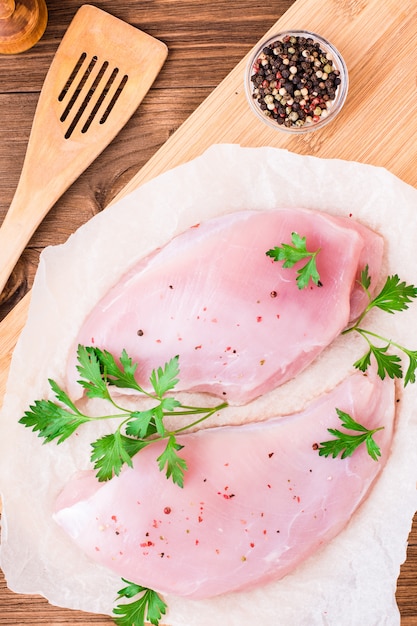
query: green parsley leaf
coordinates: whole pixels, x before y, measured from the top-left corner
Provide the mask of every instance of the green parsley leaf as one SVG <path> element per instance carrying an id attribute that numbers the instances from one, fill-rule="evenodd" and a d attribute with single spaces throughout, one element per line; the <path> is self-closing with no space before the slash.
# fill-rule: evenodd
<path id="1" fill-rule="evenodd" d="M 385 427 L 380 427 L 370 430 L 361 424 L 357 422 L 348 414 L 336 408 L 336 411 L 343 427 L 350 430 L 361 434 L 353 434 L 336 429 L 328 429 L 328 432 L 336 438 L 326 441 L 320 443 L 318 449 L 319 455 L 327 457 L 331 455 L 334 459 L 339 456 L 343 459 L 351 455 L 361 444 L 365 443 L 369 455 L 373 460 L 377 461 L 381 455 L 380 449 L 373 438 L 373 434 Z"/>
<path id="2" fill-rule="evenodd" d="M 98 348 L 88 348 L 89 351 L 93 351 L 95 356 L 99 363 L 102 377 L 106 384 L 126 389 L 133 389 L 143 393 L 142 389 L 138 384 L 135 378 L 135 374 L 138 364 L 133 362 L 124 349 L 120 357 L 120 367 L 113 355 L 106 350 L 102 350 Z"/>
<path id="3" fill-rule="evenodd" d="M 161 472 L 166 468 L 166 477 L 168 478 L 172 477 L 173 482 L 182 488 L 184 484 L 184 474 L 187 469 L 186 461 L 177 454 L 177 451 L 181 450 L 183 447 L 176 442 L 175 436 L 171 434 L 168 439 L 167 445 L 164 451 L 157 459 L 158 465 Z"/>
<path id="4" fill-rule="evenodd" d="M 78 364 L 77 369 L 82 379 L 77 382 L 86 390 L 87 397 L 107 398 L 108 396 L 107 384 L 102 372 L 101 366 L 97 354 L 97 349 L 80 345 L 79 344 L 77 351 Z"/>
<path id="5" fill-rule="evenodd" d="M 48 379 L 50 386 L 54 393 L 56 398 L 62 403 L 68 407 L 72 412 L 80 416 L 81 414 L 80 412 L 64 390 L 57 384 L 54 380 Z"/>
<path id="6" fill-rule="evenodd" d="M 100 438 L 91 444 L 92 449 L 91 460 L 94 464 L 94 469 L 98 470 L 96 476 L 100 482 L 109 480 L 114 476 L 118 476 L 124 464 L 132 467 L 132 457 L 138 452 L 151 442 L 151 440 L 146 441 L 133 439 L 122 435 L 118 429 L 115 433 L 106 435 Z"/>
<path id="7" fill-rule="evenodd" d="M 113 609 L 113 613 L 117 616 L 113 621 L 119 626 L 144 626 L 147 621 L 155 626 L 158 626 L 162 615 L 165 615 L 167 606 L 165 603 L 155 591 L 122 579 L 128 586 L 119 591 L 117 600 L 124 598 L 130 599 L 140 595 L 138 599 L 130 603 L 123 603 L 117 606 Z"/>
<path id="8" fill-rule="evenodd" d="M 360 278 L 360 283 L 364 289 L 364 290 L 368 290 L 371 284 L 371 278 L 369 274 L 369 267 L 367 264 L 364 269 L 361 271 Z"/>
<path id="9" fill-rule="evenodd" d="M 135 374 L 137 367 L 137 363 L 133 363 L 132 359 L 128 356 L 126 351 L 123 349 L 120 359 L 121 368 L 119 367 L 114 357 L 107 351 L 97 351 L 98 356 L 101 365 L 105 373 L 108 384 L 121 388 L 128 389 L 133 389 L 140 392 L 144 392 L 135 379 Z"/>
<path id="10" fill-rule="evenodd" d="M 370 350 L 354 363 L 354 367 L 362 371 L 362 372 L 366 372 L 371 363 L 371 361 L 372 351 Z"/>
<path id="11" fill-rule="evenodd" d="M 26 427 L 31 428 L 33 432 L 39 432 L 38 436 L 45 438 L 45 444 L 57 438 L 57 444 L 61 443 L 74 433 L 77 428 L 89 419 L 78 412 L 75 414 L 49 400 L 37 400 L 29 408 L 18 422 Z"/>
<path id="12" fill-rule="evenodd" d="M 315 253 L 314 255 L 307 263 L 304 267 L 297 270 L 298 275 L 297 280 L 298 288 L 303 289 L 307 287 L 311 278 L 314 284 L 321 286 L 319 273 L 318 273 L 316 265 Z"/>
<path id="13" fill-rule="evenodd" d="M 149 409 L 149 410 L 137 412 L 135 411 L 131 413 L 131 417 L 126 424 L 126 435 L 144 439 L 157 433 L 154 416 L 154 409 Z"/>
<path id="14" fill-rule="evenodd" d="M 401 379 L 403 374 L 402 375 L 401 359 L 395 354 L 387 354 L 390 344 L 382 347 L 378 347 L 370 343 L 370 349 L 363 357 L 354 363 L 354 366 L 364 372 L 366 371 L 370 364 L 372 354 L 376 361 L 378 369 L 377 372 L 379 377 L 383 380 L 387 374 L 392 379 L 396 378 Z"/>
<path id="15" fill-rule="evenodd" d="M 158 398 L 160 398 L 175 387 L 178 383 L 179 369 L 179 356 L 175 356 L 165 364 L 164 368 L 159 367 L 151 372 L 150 381 L 152 386 Z"/>
<path id="16" fill-rule="evenodd" d="M 368 432 L 367 428 L 354 420 L 349 414 L 340 410 L 336 409 L 338 416 L 341 421 L 342 425 L 343 426 L 348 429 L 360 432 Z"/>
<path id="17" fill-rule="evenodd" d="M 162 438 L 165 434 L 165 428 L 163 423 L 163 419 L 165 415 L 173 413 L 176 408 L 182 408 L 181 403 L 175 399 L 169 397 L 167 398 L 162 398 L 159 405 L 151 409 L 144 411 L 133 411 L 129 419 L 126 424 L 126 434 L 133 437 L 146 438 L 158 433 Z"/>
<path id="18" fill-rule="evenodd" d="M 389 313 L 394 313 L 397 311 L 402 311 L 408 309 L 408 305 L 412 300 L 412 299 L 417 297 L 417 288 L 413 285 L 407 285 L 404 281 L 401 282 L 397 274 L 392 276 L 388 276 L 383 287 L 377 296 L 372 300 L 371 305 Z"/>
<path id="19" fill-rule="evenodd" d="M 366 448 L 367 446 L 367 451 L 369 455 L 373 460 L 378 461 L 381 456 L 381 451 L 379 447 L 373 438 L 373 437 L 369 432 L 368 435 L 365 440 Z M 380 429 L 375 429 L 374 433 L 375 432 Z M 383 428 L 382 426 L 381 429 Z"/>
<path id="20" fill-rule="evenodd" d="M 415 383 L 416 379 L 417 359 L 417 351 L 413 351 L 403 348 L 404 353 L 409 357 L 409 363 L 404 380 L 404 388 L 409 383 Z"/>
<path id="21" fill-rule="evenodd" d="M 283 268 L 290 268 L 300 261 L 308 259 L 307 263 L 297 270 L 297 277 L 296 281 L 299 289 L 307 288 L 310 278 L 316 285 L 321 286 L 320 278 L 316 264 L 316 258 L 320 248 L 314 252 L 308 251 L 306 245 L 306 237 L 300 237 L 296 232 L 292 232 L 292 245 L 282 243 L 280 247 L 275 247 L 267 251 L 266 255 L 270 257 L 275 261 L 284 261 Z"/>
<path id="22" fill-rule="evenodd" d="M 161 405 L 159 405 L 154 408 L 154 417 L 156 429 L 157 433 L 163 438 L 166 434 L 164 423 L 163 424 L 164 413 Z"/>
<path id="23" fill-rule="evenodd" d="M 176 409 L 182 407 L 181 403 L 177 400 L 171 397 L 161 398 L 160 406 L 166 414 L 171 413 Z M 198 412 L 194 408 L 194 413 Z"/>

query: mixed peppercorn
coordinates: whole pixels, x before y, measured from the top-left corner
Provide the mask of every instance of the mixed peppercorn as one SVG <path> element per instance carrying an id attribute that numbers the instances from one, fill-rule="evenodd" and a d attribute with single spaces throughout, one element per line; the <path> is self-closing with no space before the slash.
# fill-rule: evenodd
<path id="1" fill-rule="evenodd" d="M 288 35 L 265 46 L 252 67 L 253 96 L 263 113 L 281 125 L 291 128 L 314 124 L 328 116 L 341 81 L 339 70 L 335 67 L 329 54 L 322 49 L 319 43 L 309 37 Z"/>

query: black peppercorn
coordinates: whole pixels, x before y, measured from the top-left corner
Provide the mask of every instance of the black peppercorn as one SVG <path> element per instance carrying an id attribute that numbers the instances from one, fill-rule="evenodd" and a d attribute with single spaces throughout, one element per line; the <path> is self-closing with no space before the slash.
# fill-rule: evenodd
<path id="1" fill-rule="evenodd" d="M 279 124 L 291 128 L 315 123 L 326 117 L 341 83 L 340 72 L 334 67 L 332 59 L 321 47 L 319 43 L 308 37 L 294 35 L 282 37 L 282 41 L 275 41 L 265 46 L 253 66 L 251 79 L 253 88 L 253 98 L 263 112 Z"/>

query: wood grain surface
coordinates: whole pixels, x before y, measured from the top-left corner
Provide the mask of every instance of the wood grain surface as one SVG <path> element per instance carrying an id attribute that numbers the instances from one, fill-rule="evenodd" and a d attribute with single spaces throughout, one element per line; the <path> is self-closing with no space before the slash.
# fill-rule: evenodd
<path id="1" fill-rule="evenodd" d="M 27 311 L 28 295 L 41 251 L 45 246 L 64 242 L 71 233 L 120 194 L 152 177 L 165 169 L 199 154 L 212 142 L 229 141 L 246 145 L 276 145 L 304 154 L 357 160 L 386 167 L 412 185 L 417 186 L 417 145 L 409 139 L 417 133 L 416 98 L 416 67 L 414 59 L 417 40 L 416 0 L 304 0 L 261 3 L 252 0 L 206 0 L 203 4 L 192 0 L 94 1 L 99 7 L 135 25 L 166 43 L 169 49 L 168 59 L 155 83 L 136 113 L 114 141 L 57 203 L 33 236 L 14 272 L 0 304 L 0 369 L 0 399 L 3 394 L 10 354 Z M 242 81 L 243 57 L 287 10 L 280 22 L 281 27 L 309 28 L 327 37 L 343 52 L 349 68 L 351 83 L 347 103 L 339 119 L 318 133 L 292 138 L 269 129 L 254 120 L 245 105 Z M 36 46 L 24 54 L 0 57 L 0 221 L 4 216 L 16 188 L 40 88 L 61 37 L 81 2 L 70 0 L 47 0 L 49 20 L 44 36 Z M 13 595 L 0 580 L 0 625 L 19 624 L 112 624 L 112 619 L 50 607 L 42 598 Z M 402 568 L 397 591 L 397 598 L 404 626 L 417 625 L 417 528 L 416 524 L 410 536 L 407 561 Z M 391 52 L 401 50 L 402 62 Z M 394 109 L 391 96 L 396 92 L 398 96 Z"/>

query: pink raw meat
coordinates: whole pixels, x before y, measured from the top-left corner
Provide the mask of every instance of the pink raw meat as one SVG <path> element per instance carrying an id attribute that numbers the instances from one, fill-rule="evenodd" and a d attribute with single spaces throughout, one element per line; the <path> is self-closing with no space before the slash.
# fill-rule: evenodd
<path id="1" fill-rule="evenodd" d="M 199 599 L 255 586 L 286 575 L 342 530 L 365 497 L 389 456 L 395 412 L 394 383 L 389 377 L 382 381 L 371 370 L 368 375 L 354 373 L 332 391 L 316 400 L 304 411 L 287 417 L 239 426 L 218 427 L 180 436 L 177 441 L 185 447 L 180 451 L 188 466 L 183 490 L 158 470 L 156 459 L 166 444 L 159 442 L 150 445 L 134 457 L 134 466 L 107 483 L 98 483 L 93 473 L 87 472 L 71 480 L 57 501 L 55 519 L 89 557 L 127 579 L 160 592 Z M 374 436 L 383 454 L 379 461 L 372 460 L 363 445 L 346 459 L 320 457 L 314 445 L 333 437 L 326 430 L 341 427 L 335 407 L 346 412 L 369 429 L 384 426 Z"/>
<path id="2" fill-rule="evenodd" d="M 383 243 L 380 236 L 349 218 L 336 218 L 320 212 L 305 210 L 283 209 L 263 212 L 243 211 L 210 220 L 188 230 L 133 268 L 101 301 L 92 311 L 78 334 L 67 372 L 68 387 L 75 398 L 79 392 L 75 364 L 76 344 L 91 345 L 107 350 L 117 357 L 125 350 L 138 363 L 137 382 L 147 389 L 151 370 L 162 365 L 176 355 L 180 356 L 181 374 L 177 390 L 209 392 L 235 404 L 245 403 L 287 381 L 307 366 L 346 326 L 350 320 L 357 317 L 368 302 L 365 294 L 355 281 L 367 263 L 375 286 L 381 263 Z M 306 239 L 308 251 L 321 250 L 316 260 L 322 286 L 311 285 L 301 291 L 296 284 L 296 268 L 286 269 L 266 255 L 266 250 L 290 242 L 293 230 Z"/>

